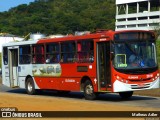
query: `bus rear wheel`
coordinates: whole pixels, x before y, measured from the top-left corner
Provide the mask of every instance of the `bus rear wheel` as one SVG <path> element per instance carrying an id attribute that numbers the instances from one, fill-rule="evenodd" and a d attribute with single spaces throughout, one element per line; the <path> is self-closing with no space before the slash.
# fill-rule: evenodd
<path id="1" fill-rule="evenodd" d="M 86 100 L 94 100 L 96 97 L 96 93 L 94 93 L 93 85 L 92 85 L 91 81 L 87 80 L 84 84 L 84 95 Z"/>
<path id="2" fill-rule="evenodd" d="M 128 91 L 126 92 L 120 92 L 119 94 L 122 99 L 128 99 L 133 95 L 133 91 Z"/>
<path id="3" fill-rule="evenodd" d="M 37 93 L 36 92 L 33 80 L 32 78 L 28 78 L 26 82 L 26 90 L 29 95 L 33 95 Z"/>

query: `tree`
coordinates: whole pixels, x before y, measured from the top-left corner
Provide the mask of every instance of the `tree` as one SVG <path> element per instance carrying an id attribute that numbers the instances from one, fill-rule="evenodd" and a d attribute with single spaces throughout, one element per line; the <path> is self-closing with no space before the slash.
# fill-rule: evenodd
<path id="1" fill-rule="evenodd" d="M 154 28 L 155 36 L 156 34 L 156 38 L 157 40 L 159 36 L 160 38 L 160 23 L 158 23 Z"/>
<path id="2" fill-rule="evenodd" d="M 110 29 L 114 30 L 115 28 L 115 0 L 62 0 L 35 0 L 35 2 L 31 2 L 29 5 L 25 4 L 23 4 L 13 8 L 6 12 L 0 13 L 0 32 L 8 32 L 14 34 L 23 36 L 31 32 L 43 32 L 43 34 L 67 34 L 72 33 L 72 34 L 76 31 L 94 31 L 97 29 Z"/>

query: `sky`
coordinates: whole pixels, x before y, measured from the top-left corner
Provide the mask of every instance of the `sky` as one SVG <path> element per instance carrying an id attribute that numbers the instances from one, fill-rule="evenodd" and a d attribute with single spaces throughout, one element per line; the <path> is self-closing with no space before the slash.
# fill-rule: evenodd
<path id="1" fill-rule="evenodd" d="M 0 0 L 0 12 L 8 11 L 10 8 L 15 7 L 21 4 L 30 4 L 28 3 L 36 1 L 34 0 Z"/>

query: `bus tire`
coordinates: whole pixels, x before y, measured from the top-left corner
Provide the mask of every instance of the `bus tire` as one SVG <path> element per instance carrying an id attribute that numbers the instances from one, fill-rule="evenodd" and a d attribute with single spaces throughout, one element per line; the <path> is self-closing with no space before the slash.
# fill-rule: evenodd
<path id="1" fill-rule="evenodd" d="M 28 78 L 26 82 L 26 90 L 29 95 L 33 95 L 36 94 L 35 86 L 32 78 Z"/>
<path id="2" fill-rule="evenodd" d="M 96 93 L 94 93 L 93 85 L 92 85 L 91 81 L 87 80 L 84 84 L 84 96 L 86 100 L 92 100 L 96 99 Z"/>
<path id="3" fill-rule="evenodd" d="M 128 99 L 133 95 L 133 91 L 128 91 L 126 92 L 119 92 L 120 97 L 123 99 Z"/>

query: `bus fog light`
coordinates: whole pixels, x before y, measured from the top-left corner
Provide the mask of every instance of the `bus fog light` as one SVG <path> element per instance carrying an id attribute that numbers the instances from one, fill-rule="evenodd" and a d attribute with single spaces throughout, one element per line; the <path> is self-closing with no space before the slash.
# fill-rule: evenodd
<path id="1" fill-rule="evenodd" d="M 159 73 L 157 75 L 159 78 Z"/>
<path id="2" fill-rule="evenodd" d="M 117 79 L 120 79 L 119 75 L 118 77 L 117 75 Z"/>
<path id="3" fill-rule="evenodd" d="M 154 78 L 151 80 L 154 81 Z"/>

